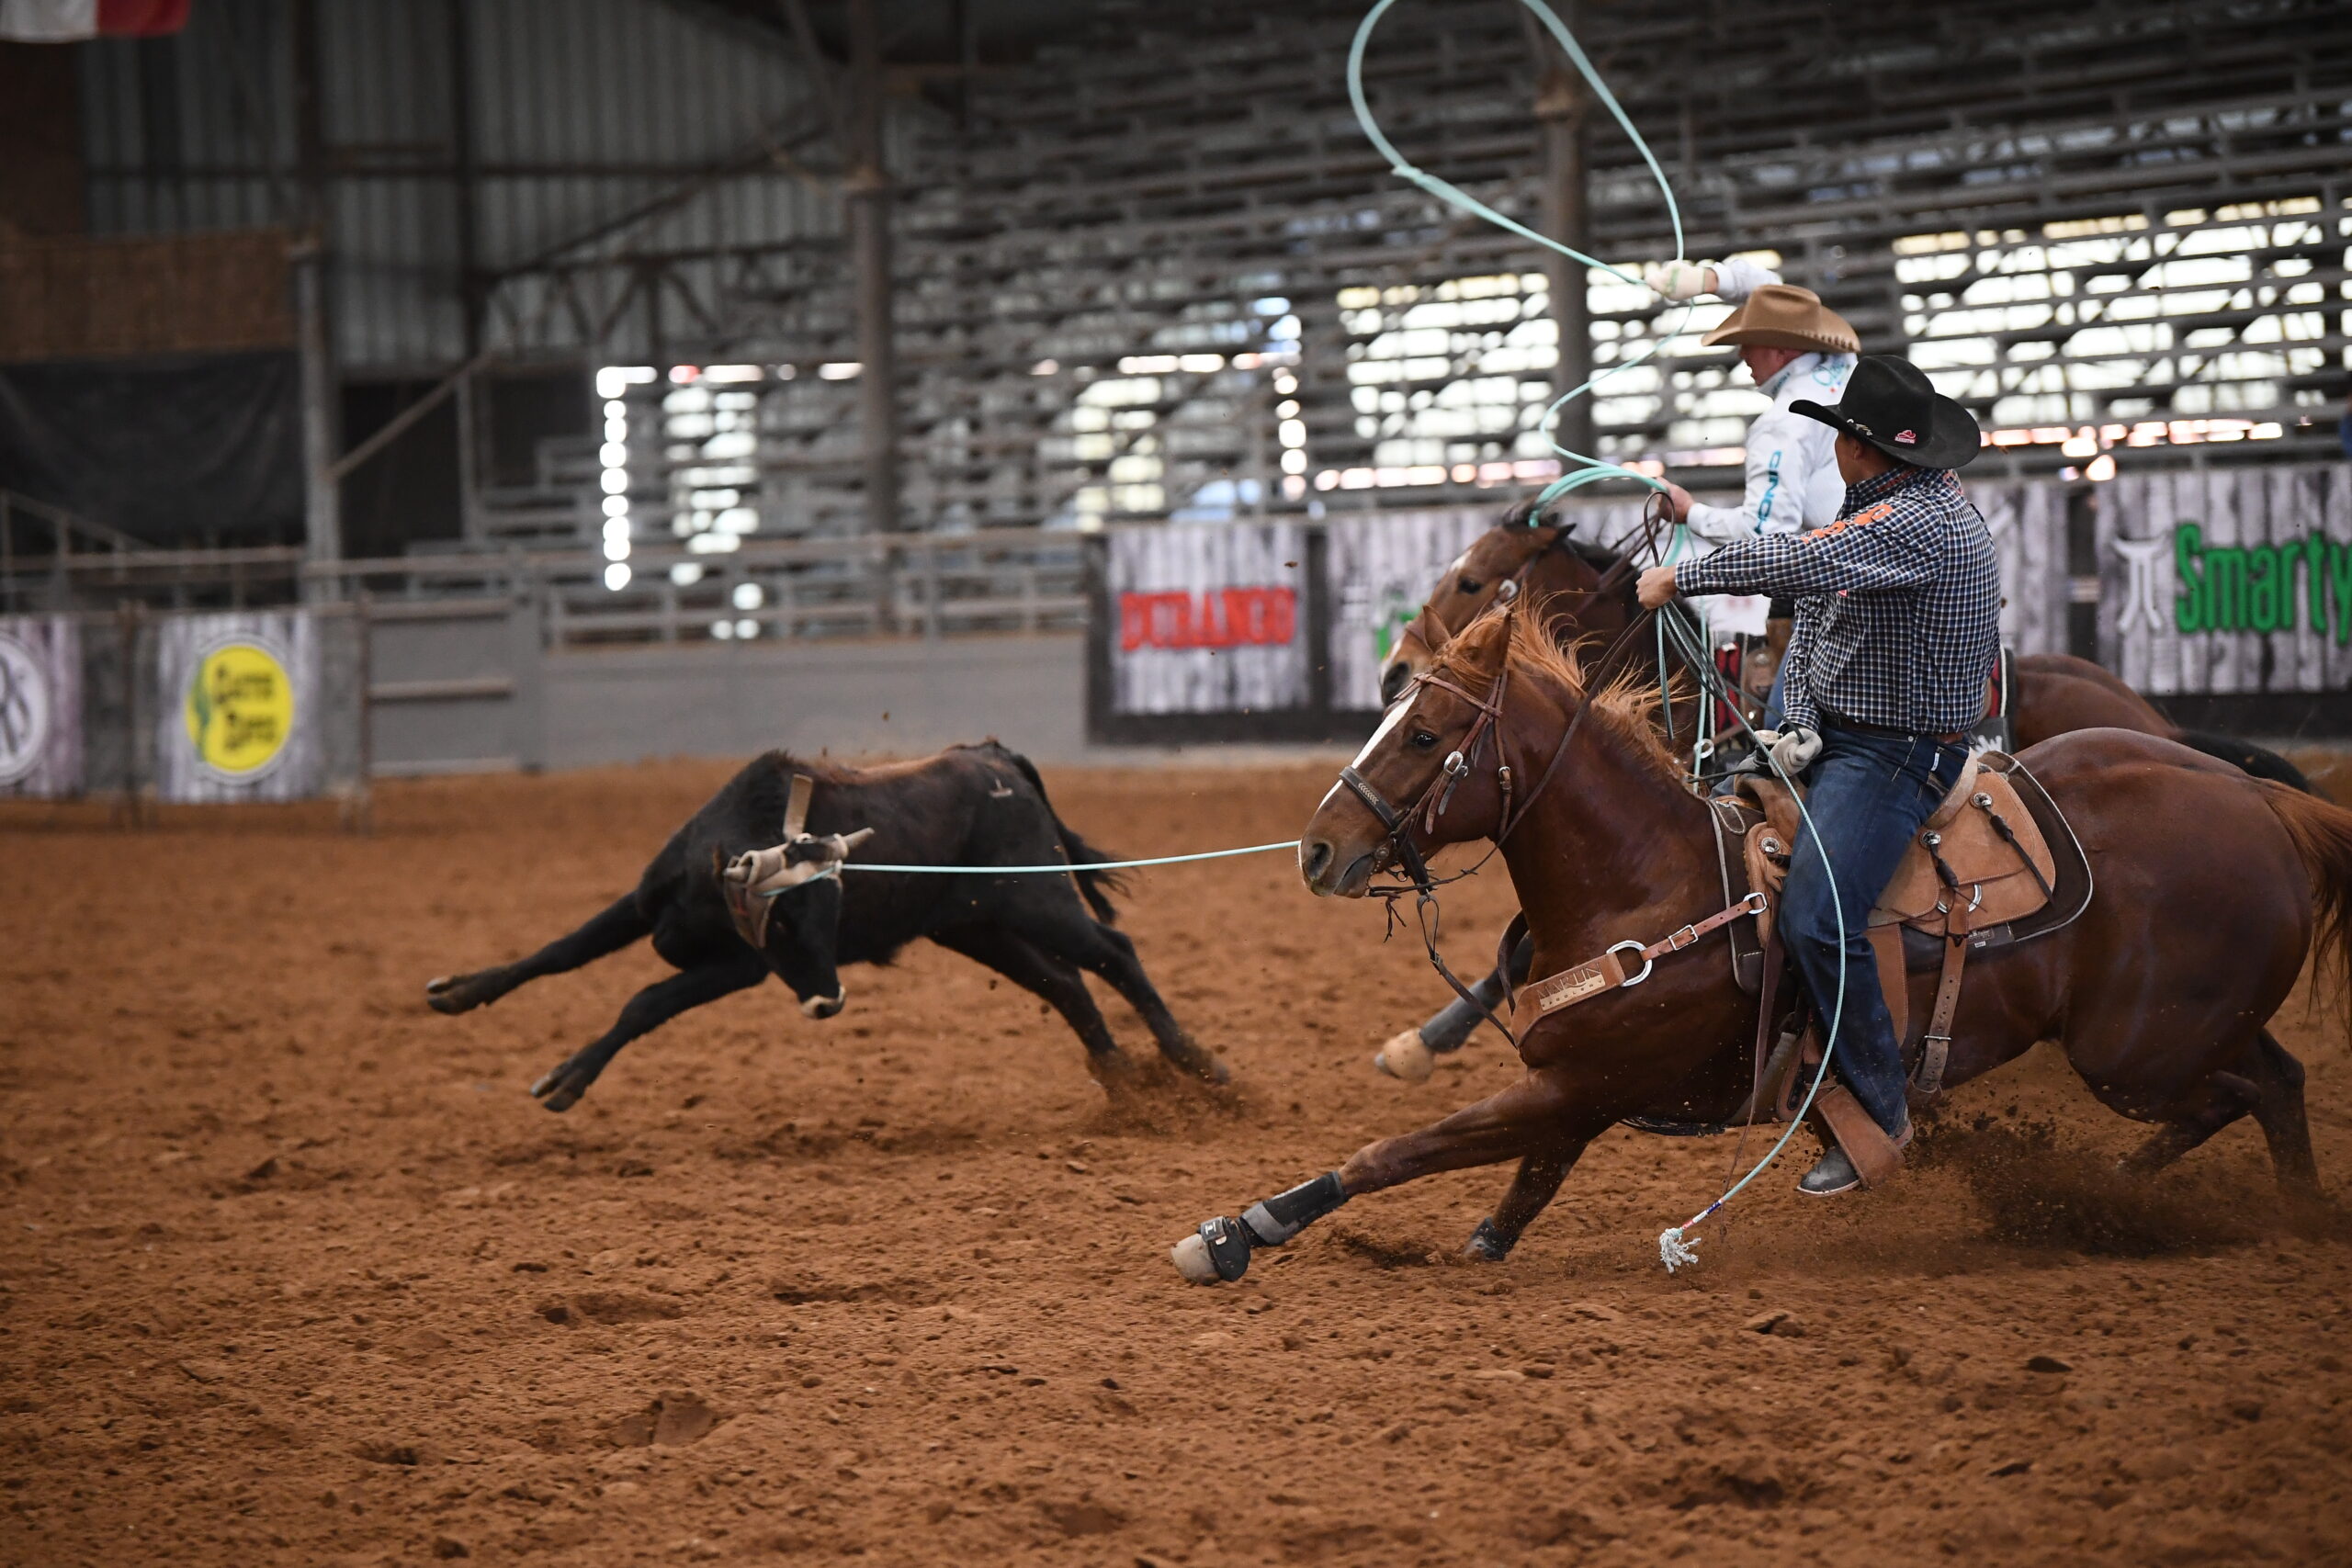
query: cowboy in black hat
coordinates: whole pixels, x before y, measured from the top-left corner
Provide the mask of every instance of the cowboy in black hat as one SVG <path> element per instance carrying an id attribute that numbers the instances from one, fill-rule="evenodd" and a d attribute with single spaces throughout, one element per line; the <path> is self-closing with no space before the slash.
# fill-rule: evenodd
<path id="1" fill-rule="evenodd" d="M 1784 661 L 1786 720 L 1760 737 L 1787 774 L 1809 773 L 1808 823 L 1796 846 L 1777 919 L 1801 981 L 1821 1017 L 1838 1016 L 1829 1060 L 1849 1091 L 1898 1150 L 1910 1140 L 1904 1067 L 1863 923 L 1916 832 L 1957 781 L 1998 649 L 1999 563 L 1986 526 L 1952 474 L 1981 450 L 1974 419 L 1905 359 L 1871 355 L 1860 359 L 1836 407 L 1798 400 L 1791 409 L 1836 429 L 1835 459 L 1849 489 L 1837 520 L 1812 533 L 1758 538 L 1692 562 L 1645 571 L 1638 586 L 1642 604 L 1655 608 L 1679 593 L 1767 593 L 1796 599 L 1795 629 Z M 1834 1146 L 1800 1182 L 1801 1191 L 1826 1196 L 1862 1185 L 1853 1160 Z"/>

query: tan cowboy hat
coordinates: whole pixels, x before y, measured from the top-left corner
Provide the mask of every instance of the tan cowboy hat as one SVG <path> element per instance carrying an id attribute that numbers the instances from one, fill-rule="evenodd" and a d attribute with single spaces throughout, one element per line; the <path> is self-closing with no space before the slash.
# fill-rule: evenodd
<path id="1" fill-rule="evenodd" d="M 1860 344 L 1854 328 L 1809 290 L 1782 283 L 1759 286 L 1735 311 L 1702 339 L 1703 346 L 1732 345 L 1770 346 L 1834 353 L 1860 354 Z"/>

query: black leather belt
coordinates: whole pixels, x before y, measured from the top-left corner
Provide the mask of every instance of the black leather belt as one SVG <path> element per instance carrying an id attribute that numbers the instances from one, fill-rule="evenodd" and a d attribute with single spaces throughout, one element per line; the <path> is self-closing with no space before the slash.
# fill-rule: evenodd
<path id="1" fill-rule="evenodd" d="M 1866 734 L 1900 739 L 1928 738 L 1943 744 L 1959 744 L 1968 739 L 1968 731 L 1959 731 L 1930 735 L 1893 727 L 1854 719 L 1824 706 L 1818 711 L 1825 724 Z"/>

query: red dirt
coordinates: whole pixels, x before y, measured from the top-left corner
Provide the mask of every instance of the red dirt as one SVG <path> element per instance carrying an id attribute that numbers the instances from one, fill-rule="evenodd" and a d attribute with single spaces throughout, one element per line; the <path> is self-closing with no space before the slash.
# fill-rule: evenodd
<path id="1" fill-rule="evenodd" d="M 1473 1172 L 1360 1201 L 1228 1290 L 1182 1285 L 1165 1253 L 1193 1224 L 1335 1165 L 1353 1146 L 1460 1105 L 1510 1070 L 1490 1037 L 1415 1089 L 1371 1075 L 1373 1044 L 1442 996 L 1409 940 L 1380 945 L 1378 908 L 1311 902 L 1282 857 L 1150 873 L 1129 899 L 1129 929 L 1173 1006 L 1237 1070 L 1238 1111 L 1177 1103 L 1141 1124 L 1109 1115 L 1061 1024 L 966 962 L 924 947 L 893 971 L 853 971 L 848 1012 L 811 1024 L 773 987 L 707 1008 L 630 1048 L 572 1113 L 547 1114 L 523 1090 L 661 969 L 642 949 L 452 1021 L 423 1008 L 424 980 L 529 949 L 605 902 L 726 770 L 682 765 L 387 788 L 372 839 L 337 834 L 325 808 L 181 815 L 133 836 L 83 810 L 0 812 L 8 897 L 0 912 L 0 1559 L 14 1563 L 626 1562 L 851 1556 L 892 1562 L 2346 1562 L 2352 1225 L 2280 1215 L 2257 1133 L 2243 1123 L 2154 1185 L 2119 1181 L 2107 1156 L 2139 1136 L 2038 1057 L 1963 1092 L 1931 1161 L 1883 1195 L 1806 1206 L 1775 1171 L 1682 1275 L 1658 1269 L 1653 1238 L 1718 1190 L 1729 1144 L 1611 1134 L 1507 1265 L 1450 1264 L 1505 1173 Z M 1056 804 L 1091 838 L 1136 854 L 1283 838 L 1298 830 L 1330 769 L 1056 773 Z M 2352 1181 L 2352 1076 L 2341 1025 L 2295 1003 L 2282 1033 L 2308 1063 L 2323 1173 Z M 1492 941 L 1509 890 L 1491 875 L 1448 902 L 1464 964 Z"/>

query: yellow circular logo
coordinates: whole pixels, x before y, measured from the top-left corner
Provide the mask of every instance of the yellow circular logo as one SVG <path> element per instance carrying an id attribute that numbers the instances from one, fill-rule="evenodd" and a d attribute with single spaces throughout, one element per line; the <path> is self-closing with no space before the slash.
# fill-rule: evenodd
<path id="1" fill-rule="evenodd" d="M 199 760 L 209 770 L 232 779 L 252 779 L 265 773 L 281 758 L 295 718 L 293 685 L 283 662 L 271 649 L 253 642 L 232 641 L 215 645 L 200 656 L 187 690 L 184 711 L 187 732 Z"/>

